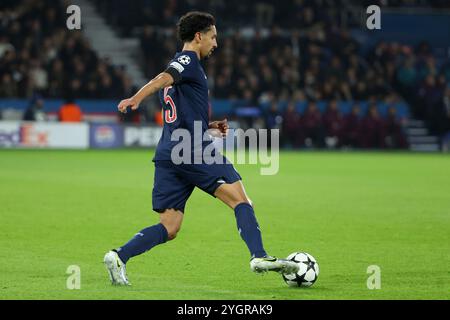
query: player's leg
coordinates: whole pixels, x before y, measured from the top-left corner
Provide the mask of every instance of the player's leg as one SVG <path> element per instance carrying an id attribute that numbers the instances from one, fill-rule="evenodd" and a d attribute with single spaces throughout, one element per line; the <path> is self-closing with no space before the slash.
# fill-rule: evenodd
<path id="1" fill-rule="evenodd" d="M 167 209 L 162 213 L 160 215 L 160 223 L 164 226 L 167 231 L 167 240 L 171 240 L 175 239 L 181 227 L 184 215 L 180 210 L 171 209 Z"/>
<path id="2" fill-rule="evenodd" d="M 125 244 L 117 249 L 111 251 L 106 254 L 104 260 L 112 282 L 114 284 L 124 285 L 129 284 L 126 274 L 126 270 L 125 266 L 129 259 L 150 250 L 156 246 L 164 243 L 175 238 L 181 227 L 185 204 L 193 190 L 194 186 L 179 177 L 170 165 L 167 164 L 155 163 L 155 171 L 154 186 L 152 196 L 153 209 L 160 214 L 160 222 L 152 226 L 143 229 L 134 235 L 134 237 Z"/>
<path id="3" fill-rule="evenodd" d="M 238 229 L 241 236 L 250 251 L 251 257 L 250 267 L 252 271 L 257 272 L 275 271 L 286 274 L 294 273 L 298 271 L 298 267 L 296 263 L 283 259 L 279 259 L 269 256 L 264 249 L 260 228 L 256 218 L 251 200 L 247 196 L 243 185 L 240 180 L 230 184 L 222 184 L 215 191 L 214 195 L 234 210 Z"/>
<path id="4" fill-rule="evenodd" d="M 183 218 L 183 214 L 180 210 L 168 209 L 160 214 L 160 223 L 154 225 L 143 229 L 136 233 L 133 238 L 129 240 L 126 244 L 116 249 L 112 250 L 105 255 L 104 261 L 109 273 L 110 279 L 113 284 L 126 285 L 130 285 L 126 272 L 126 264 L 130 258 L 144 253 L 156 246 L 164 243 L 175 238 L 180 229 Z"/>
<path id="5" fill-rule="evenodd" d="M 262 244 L 261 233 L 253 209 L 250 199 L 246 195 L 240 176 L 231 164 L 224 158 L 223 164 L 184 164 L 177 166 L 178 173 L 192 184 L 198 187 L 211 195 L 220 199 L 235 211 L 236 219 L 239 232 L 249 248 L 252 257 L 262 257 L 267 255 Z"/>
<path id="6" fill-rule="evenodd" d="M 247 245 L 252 258 L 266 256 L 267 254 L 263 246 L 263 243 L 260 228 L 255 215 L 251 201 L 246 194 L 244 187 L 241 181 L 237 181 L 230 184 L 223 184 L 218 187 L 215 192 L 214 195 L 234 210 L 237 225 L 240 235 Z"/>
<path id="7" fill-rule="evenodd" d="M 136 234 L 133 238 L 124 245 L 116 250 L 122 262 L 126 264 L 130 258 L 141 254 L 149 250 L 155 246 L 174 239 L 179 230 L 180 230 L 183 218 L 183 214 L 181 211 L 173 209 L 168 209 L 160 214 L 160 223 L 154 225 L 143 229 Z"/>

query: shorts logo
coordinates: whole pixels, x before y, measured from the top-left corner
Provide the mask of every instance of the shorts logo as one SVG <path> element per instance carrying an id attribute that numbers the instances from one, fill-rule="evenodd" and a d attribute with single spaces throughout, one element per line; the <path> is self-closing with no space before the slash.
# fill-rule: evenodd
<path id="1" fill-rule="evenodd" d="M 178 61 L 184 65 L 188 65 L 191 61 L 191 58 L 187 55 L 183 55 L 179 57 L 178 60 Z"/>

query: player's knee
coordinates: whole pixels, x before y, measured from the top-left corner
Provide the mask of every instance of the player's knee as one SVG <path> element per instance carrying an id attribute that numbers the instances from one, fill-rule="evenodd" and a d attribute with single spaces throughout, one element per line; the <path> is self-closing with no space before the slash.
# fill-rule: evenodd
<path id="1" fill-rule="evenodd" d="M 237 207 L 240 204 L 244 203 L 248 204 L 253 207 L 254 207 L 253 202 L 248 198 L 242 198 L 244 199 L 239 199 L 233 202 L 232 207 L 233 209 Z"/>
<path id="2" fill-rule="evenodd" d="M 168 238 L 168 240 L 172 240 L 175 239 L 181 227 L 183 215 L 179 213 L 175 212 L 167 211 L 166 212 L 160 215 L 160 221 L 164 226 L 167 232 Z"/>
<path id="3" fill-rule="evenodd" d="M 169 241 L 175 239 L 180 229 L 180 226 L 175 224 L 164 224 L 165 227 L 167 231 Z"/>
<path id="4" fill-rule="evenodd" d="M 249 198 L 242 194 L 232 194 L 229 198 L 227 202 L 228 205 L 234 209 L 236 206 L 242 203 L 246 203 L 251 205 L 252 206 L 253 206 L 252 202 Z"/>
<path id="5" fill-rule="evenodd" d="M 174 229 L 175 230 L 168 231 L 168 240 L 172 240 L 175 239 L 178 233 L 179 229 L 178 230 Z"/>

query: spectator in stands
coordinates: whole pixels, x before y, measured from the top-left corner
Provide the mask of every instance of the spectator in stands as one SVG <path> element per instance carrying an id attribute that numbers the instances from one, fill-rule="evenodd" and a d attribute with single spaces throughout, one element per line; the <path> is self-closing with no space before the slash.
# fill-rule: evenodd
<path id="1" fill-rule="evenodd" d="M 140 37 L 140 43 L 142 51 L 144 56 L 145 62 L 145 74 L 149 76 L 157 73 L 161 70 L 158 69 L 159 66 L 164 64 L 164 57 L 170 54 L 165 52 L 165 47 L 163 46 L 155 45 L 156 42 L 157 44 L 160 40 L 158 36 L 154 27 L 150 25 L 146 25 L 143 29 L 143 31 Z"/>
<path id="2" fill-rule="evenodd" d="M 414 59 L 413 57 L 409 57 L 404 61 L 403 66 L 398 69 L 397 75 L 397 79 L 403 91 L 406 92 L 414 87 L 416 83 L 417 79 L 417 72 L 415 68 L 414 67 Z"/>
<path id="3" fill-rule="evenodd" d="M 64 69 L 64 65 L 62 60 L 60 59 L 54 59 L 50 64 L 49 66 L 50 70 L 49 75 L 49 79 L 48 96 L 53 98 L 57 98 L 62 96 L 63 92 L 62 84 L 63 84 L 65 80 Z"/>
<path id="4" fill-rule="evenodd" d="M 220 99 L 225 99 L 229 97 L 229 93 L 228 89 L 229 85 L 225 76 L 226 75 L 220 74 L 216 79 L 214 86 L 214 97 Z"/>
<path id="5" fill-rule="evenodd" d="M 342 115 L 338 108 L 337 100 L 332 100 L 329 104 L 327 110 L 323 116 L 323 120 L 325 131 L 326 138 L 325 140 L 327 146 L 333 148 L 338 146 L 342 143 L 342 139 L 343 119 Z"/>
<path id="6" fill-rule="evenodd" d="M 344 147 L 357 148 L 361 146 L 361 134 L 362 132 L 360 114 L 360 107 L 358 104 L 354 104 L 349 114 L 345 116 L 343 121 L 342 144 Z"/>
<path id="7" fill-rule="evenodd" d="M 385 137 L 385 144 L 387 148 L 394 149 L 403 149 L 407 148 L 406 138 L 403 132 L 403 128 L 401 123 L 397 116 L 397 111 L 393 106 L 389 107 L 387 116 L 385 122 L 385 127 L 384 131 Z"/>
<path id="8" fill-rule="evenodd" d="M 316 102 L 310 102 L 303 116 L 301 124 L 301 128 L 303 132 L 304 140 L 304 144 L 308 147 L 323 147 L 324 143 L 324 138 L 323 127 L 322 116 L 317 106 Z"/>
<path id="9" fill-rule="evenodd" d="M 18 93 L 17 86 L 16 84 L 9 73 L 4 73 L 1 79 L 0 88 L 0 97 L 10 98 L 11 97 L 17 97 Z"/>
<path id="10" fill-rule="evenodd" d="M 107 74 L 106 74 L 101 77 L 100 82 L 98 96 L 99 98 L 110 99 L 114 98 L 116 94 L 113 85 L 112 78 Z"/>
<path id="11" fill-rule="evenodd" d="M 76 104 L 72 98 L 67 98 L 66 101 L 61 107 L 58 114 L 59 118 L 59 121 L 64 122 L 81 122 L 83 117 L 83 115 L 80 107 Z"/>
<path id="12" fill-rule="evenodd" d="M 10 43 L 9 38 L 4 35 L 0 35 L 0 58 L 2 58 L 5 54 L 6 52 L 10 51 L 10 52 L 14 51 L 14 47 L 13 44 Z"/>
<path id="13" fill-rule="evenodd" d="M 268 131 L 268 136 L 267 143 L 270 148 L 271 144 L 272 130 L 280 130 L 282 125 L 283 120 L 282 115 L 278 108 L 278 103 L 274 102 L 272 102 L 269 108 L 265 113 L 265 124 Z"/>
<path id="14" fill-rule="evenodd" d="M 29 105 L 25 112 L 24 111 L 23 120 L 26 121 L 46 121 L 47 117 L 46 118 L 46 114 L 43 110 L 44 104 L 44 100 L 43 100 L 41 95 L 39 94 L 35 94 L 31 100 Z"/>
<path id="15" fill-rule="evenodd" d="M 355 100 L 360 101 L 365 100 L 367 99 L 369 95 L 366 83 L 363 81 L 358 81 L 356 84 L 356 85 L 352 94 Z"/>
<path id="16" fill-rule="evenodd" d="M 278 103 L 274 101 L 275 102 L 272 102 L 269 108 L 266 112 L 265 117 L 266 128 L 270 130 L 275 129 L 280 129 L 282 121 L 282 118 L 281 113 L 278 108 Z"/>
<path id="17" fill-rule="evenodd" d="M 431 129 L 430 131 L 440 137 L 444 136 L 450 129 L 450 81 L 448 85 L 444 83 L 439 85 L 440 89 L 440 94 L 441 98 L 436 104 L 434 108 L 430 113 L 428 120 L 430 124 Z M 440 83 L 444 78 L 444 74 L 439 77 L 441 78 Z"/>
<path id="18" fill-rule="evenodd" d="M 444 115 L 442 119 L 442 131 L 445 135 L 445 133 L 449 133 L 450 135 L 450 83 L 449 83 L 446 88 L 445 93 L 443 99 L 443 113 Z"/>
<path id="19" fill-rule="evenodd" d="M 438 84 L 434 75 L 429 74 L 425 78 L 422 84 L 419 89 L 418 94 L 419 102 L 422 107 L 421 112 L 422 115 L 425 119 L 428 125 L 432 129 L 432 133 L 437 133 L 437 125 L 441 116 L 441 107 L 443 92 L 443 88 Z"/>
<path id="20" fill-rule="evenodd" d="M 35 90 L 42 92 L 48 88 L 48 75 L 46 70 L 42 66 L 42 62 L 36 59 L 34 59 L 30 61 L 30 80 Z"/>
<path id="21" fill-rule="evenodd" d="M 418 74 L 418 78 L 421 80 L 430 75 L 437 77 L 439 72 L 436 62 L 435 58 L 433 56 L 429 55 L 424 60 L 424 61 L 419 64 L 417 74 Z"/>
<path id="22" fill-rule="evenodd" d="M 373 103 L 369 106 L 367 114 L 362 121 L 361 133 L 362 139 L 362 145 L 364 148 L 377 149 L 384 147 L 384 124 L 383 119 L 379 115 L 376 103 Z"/>
<path id="23" fill-rule="evenodd" d="M 294 101 L 290 101 L 283 115 L 283 120 L 281 134 L 283 141 L 283 146 L 298 148 L 301 146 L 304 140 L 301 134 L 301 121 L 300 114 L 297 112 Z"/>

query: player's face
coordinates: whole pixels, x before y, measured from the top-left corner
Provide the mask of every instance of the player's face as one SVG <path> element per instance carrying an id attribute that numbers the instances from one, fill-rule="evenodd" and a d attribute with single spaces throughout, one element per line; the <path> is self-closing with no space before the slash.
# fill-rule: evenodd
<path id="1" fill-rule="evenodd" d="M 210 30 L 202 35 L 201 42 L 201 58 L 209 58 L 213 52 L 217 47 L 217 31 L 215 26 L 212 26 Z"/>

